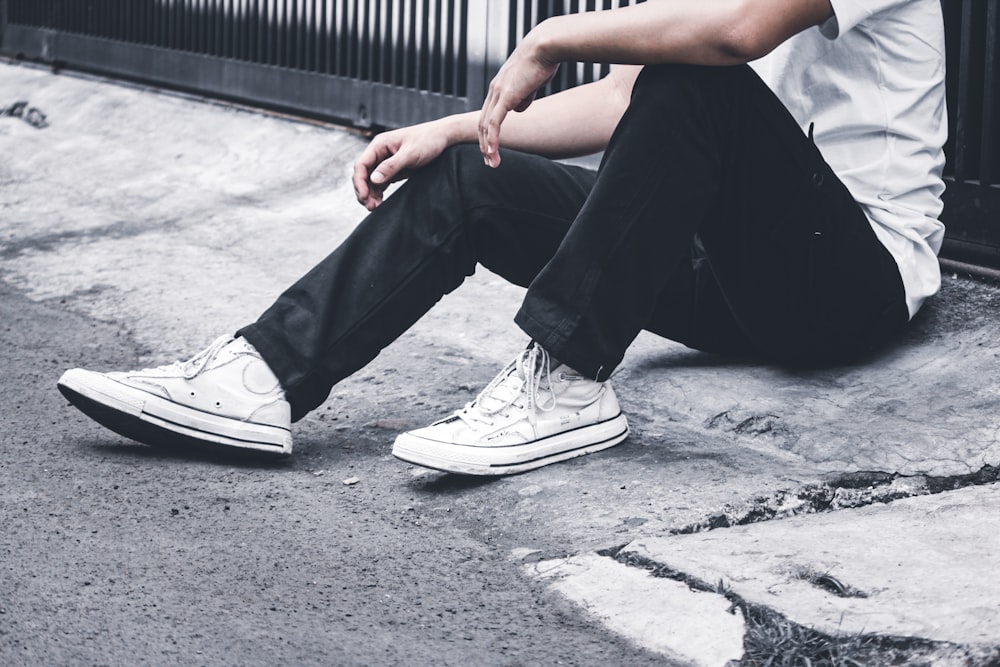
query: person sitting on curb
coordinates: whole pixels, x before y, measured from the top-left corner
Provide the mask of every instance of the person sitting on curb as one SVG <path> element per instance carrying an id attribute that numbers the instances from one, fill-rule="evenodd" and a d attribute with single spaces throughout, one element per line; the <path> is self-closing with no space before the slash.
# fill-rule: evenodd
<path id="1" fill-rule="evenodd" d="M 352 176 L 358 201 L 371 212 L 340 246 L 279 297 L 257 320 L 184 362 L 133 372 L 66 371 L 57 385 L 69 401 L 98 422 L 142 443 L 190 442 L 287 454 L 292 449 L 291 424 L 325 401 L 334 385 L 367 364 L 480 265 L 527 289 L 514 321 L 532 342 L 466 406 L 429 426 L 398 435 L 391 452 L 404 461 L 459 474 L 512 474 L 611 447 L 626 438 L 629 428 L 608 379 L 641 329 L 700 350 L 756 356 L 777 364 L 830 364 L 860 360 L 896 336 L 941 282 L 936 256 L 944 234 L 940 222 L 945 114 L 943 25 L 939 0 L 721 0 L 699 3 L 655 0 L 629 7 L 549 18 L 528 33 L 491 81 L 483 109 L 379 134 L 360 155 Z M 614 64 L 611 73 L 599 81 L 534 100 L 565 60 Z M 597 173 L 552 160 L 605 151 Z M 403 178 L 407 182 L 383 201 L 386 186 Z"/>

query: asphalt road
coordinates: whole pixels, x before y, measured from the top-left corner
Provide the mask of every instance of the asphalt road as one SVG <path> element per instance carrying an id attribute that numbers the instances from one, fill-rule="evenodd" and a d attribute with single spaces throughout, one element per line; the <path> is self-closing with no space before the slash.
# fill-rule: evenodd
<path id="1" fill-rule="evenodd" d="M 388 457 L 389 426 L 427 408 L 379 393 L 373 376 L 358 383 L 373 389 L 352 392 L 298 430 L 297 455 L 281 463 L 265 463 L 158 450 L 133 444 L 101 429 L 71 408 L 55 390 L 55 381 L 66 366 L 119 367 L 141 354 L 121 323 L 95 321 L 68 312 L 57 303 L 34 303 L 6 286 L 0 292 L 0 359 L 5 381 L 0 406 L 4 419 L 0 468 L 0 572 L 0 665 L 248 664 L 663 665 L 662 658 L 639 650 L 586 619 L 580 612 L 519 573 L 512 550 L 531 544 L 538 558 L 559 556 L 568 546 L 544 527 L 512 511 L 510 481 L 479 482 L 410 468 Z M 434 404 L 467 398 L 468 390 L 444 389 L 416 402 Z M 379 370 L 385 372 L 395 361 L 390 353 Z M 427 372 L 411 362 L 408 373 Z"/>

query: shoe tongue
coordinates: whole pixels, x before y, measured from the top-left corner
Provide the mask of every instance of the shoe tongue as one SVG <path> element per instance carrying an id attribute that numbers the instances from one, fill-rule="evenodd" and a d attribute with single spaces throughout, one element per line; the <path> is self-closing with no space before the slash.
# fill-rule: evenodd
<path id="1" fill-rule="evenodd" d="M 508 374 L 489 391 L 480 396 L 479 401 L 480 407 L 487 411 L 501 410 L 519 397 L 525 384 L 520 368 L 511 368 Z"/>

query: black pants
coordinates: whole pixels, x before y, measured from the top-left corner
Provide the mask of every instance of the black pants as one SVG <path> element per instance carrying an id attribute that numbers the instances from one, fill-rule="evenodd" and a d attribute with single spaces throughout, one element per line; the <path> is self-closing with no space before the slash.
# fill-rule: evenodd
<path id="1" fill-rule="evenodd" d="M 781 103 L 748 67 L 664 66 L 646 67 L 637 80 L 630 106 L 613 135 L 598 173 L 528 155 L 506 151 L 498 171 L 485 166 L 476 146 L 455 146 L 415 175 L 373 213 L 331 254 L 279 297 L 257 322 L 239 331 L 257 348 L 281 381 L 297 419 L 323 402 L 334 384 L 361 368 L 481 265 L 528 290 L 514 321 L 558 359 L 594 379 L 606 379 L 642 328 L 707 352 L 754 353 L 783 364 L 818 364 L 852 360 L 880 345 L 908 321 L 903 288 L 895 262 L 874 235 L 862 211 Z"/>

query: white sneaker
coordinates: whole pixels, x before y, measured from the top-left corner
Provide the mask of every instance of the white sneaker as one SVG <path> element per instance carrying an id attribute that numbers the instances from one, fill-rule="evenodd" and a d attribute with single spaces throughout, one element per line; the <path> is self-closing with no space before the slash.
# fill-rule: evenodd
<path id="1" fill-rule="evenodd" d="M 148 444 L 207 444 L 283 454 L 291 453 L 290 407 L 278 380 L 253 346 L 241 338 L 222 337 L 188 361 L 139 371 L 100 373 L 79 369 L 67 370 L 58 382 L 58 388 L 71 403 L 97 422 L 126 437 Z"/>
<path id="2" fill-rule="evenodd" d="M 500 475 L 517 473 L 608 448 L 624 440 L 628 433 L 628 425 L 609 382 L 598 382 L 581 376 L 564 364 L 551 370 L 548 353 L 534 342 L 483 390 L 476 399 L 454 414 L 427 427 L 398 435 L 392 451 L 394 456 L 410 463 L 454 473 L 481 475 Z"/>

